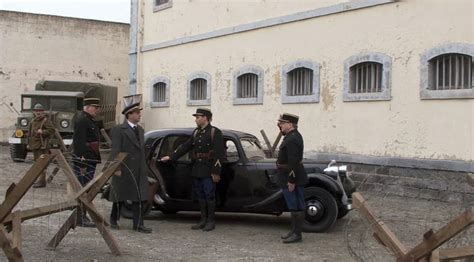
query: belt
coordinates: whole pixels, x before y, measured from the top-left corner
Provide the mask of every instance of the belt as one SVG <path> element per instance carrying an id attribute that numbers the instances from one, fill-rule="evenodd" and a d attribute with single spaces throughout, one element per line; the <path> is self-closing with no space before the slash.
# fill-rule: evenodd
<path id="1" fill-rule="evenodd" d="M 194 157 L 198 159 L 210 159 L 211 157 L 211 153 L 209 152 L 207 153 L 194 153 Z"/>

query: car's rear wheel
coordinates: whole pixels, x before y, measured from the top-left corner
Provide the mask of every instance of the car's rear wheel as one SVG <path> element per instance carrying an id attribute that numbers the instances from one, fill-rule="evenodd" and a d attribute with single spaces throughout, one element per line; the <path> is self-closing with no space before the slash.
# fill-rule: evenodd
<path id="1" fill-rule="evenodd" d="M 10 144 L 10 153 L 11 159 L 15 162 L 24 162 L 26 158 L 27 154 L 27 146 L 22 144 Z"/>
<path id="2" fill-rule="evenodd" d="M 322 188 L 316 187 L 305 188 L 305 204 L 306 202 L 305 220 L 303 223 L 303 231 L 310 232 L 325 232 L 329 230 L 334 224 L 338 216 L 338 208 L 337 203 L 333 195 L 326 190 Z"/>
<path id="3" fill-rule="evenodd" d="M 132 208 L 132 202 L 130 201 L 124 201 L 122 205 L 121 206 L 121 216 L 125 218 L 130 219 L 133 217 Z M 144 214 L 145 219 L 150 213 L 152 209 L 152 206 L 149 204 L 145 204 L 144 209 L 145 207 Z"/>

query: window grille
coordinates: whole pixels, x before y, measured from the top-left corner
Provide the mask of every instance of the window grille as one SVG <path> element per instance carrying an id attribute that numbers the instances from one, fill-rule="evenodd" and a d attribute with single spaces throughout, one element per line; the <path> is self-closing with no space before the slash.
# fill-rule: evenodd
<path id="1" fill-rule="evenodd" d="M 207 99 L 207 80 L 202 78 L 198 78 L 191 81 L 190 94 L 190 100 L 203 100 Z"/>
<path id="2" fill-rule="evenodd" d="M 383 66 L 381 63 L 373 62 L 364 62 L 355 65 L 350 68 L 350 93 L 369 93 L 382 92 L 382 78 Z"/>
<path id="3" fill-rule="evenodd" d="M 287 96 L 293 96 L 312 95 L 313 91 L 313 70 L 307 68 L 299 67 L 301 68 L 296 68 L 289 72 L 287 78 Z"/>
<path id="4" fill-rule="evenodd" d="M 432 82 L 428 89 L 435 90 L 469 89 L 473 89 L 473 61 L 471 56 L 467 55 L 450 53 L 452 54 L 444 54 L 431 59 L 429 62 L 431 74 L 430 74 Z"/>
<path id="5" fill-rule="evenodd" d="M 258 75 L 251 73 L 247 73 L 238 77 L 237 97 L 240 98 L 255 98 L 257 97 L 258 89 Z"/>
<path id="6" fill-rule="evenodd" d="M 165 102 L 166 100 L 166 83 L 162 82 L 159 82 L 153 85 L 153 102 Z"/>
<path id="7" fill-rule="evenodd" d="M 155 0 L 155 4 L 156 6 L 165 4 L 169 2 L 169 0 Z"/>

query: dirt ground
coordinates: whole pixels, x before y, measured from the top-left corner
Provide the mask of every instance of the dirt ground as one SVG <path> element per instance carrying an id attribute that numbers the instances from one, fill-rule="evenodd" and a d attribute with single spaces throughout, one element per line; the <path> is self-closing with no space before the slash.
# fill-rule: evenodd
<path id="1" fill-rule="evenodd" d="M 70 210 L 43 217 L 22 222 L 22 251 L 25 261 L 285 261 L 394 261 L 394 257 L 373 239 L 371 227 L 355 210 L 337 222 L 330 232 L 321 234 L 305 233 L 301 244 L 286 245 L 282 244 L 279 237 L 289 229 L 289 215 L 285 214 L 279 217 L 267 215 L 217 213 L 217 230 L 206 232 L 190 230 L 190 225 L 199 219 L 198 213 L 188 212 L 180 212 L 174 215 L 165 215 L 160 212 L 153 213 L 145 223 L 154 230 L 152 234 L 141 234 L 131 230 L 131 221 L 124 219 L 120 220 L 121 229 L 112 231 L 125 255 L 118 257 L 113 255 L 96 228 L 77 228 L 71 231 L 54 251 L 45 250 L 46 245 L 69 215 Z M 422 234 L 432 228 L 436 230 L 474 203 L 465 203 L 457 204 L 387 195 L 379 192 L 363 192 L 364 196 L 375 211 L 405 245 L 412 246 L 422 240 Z M 66 200 L 66 179 L 60 172 L 46 188 L 30 190 L 23 198 L 16 208 L 24 210 L 60 202 Z M 12 163 L 8 153 L 8 147 L 0 146 L 0 200 L 3 201 L 6 190 L 12 182 L 18 182 L 32 165 L 32 160 L 30 154 L 25 163 Z M 443 246 L 447 247 L 474 245 L 474 230 L 471 228 Z M 111 204 L 98 196 L 94 202 L 104 217 L 108 219 Z M 0 256 L 0 261 L 7 261 L 3 253 Z"/>

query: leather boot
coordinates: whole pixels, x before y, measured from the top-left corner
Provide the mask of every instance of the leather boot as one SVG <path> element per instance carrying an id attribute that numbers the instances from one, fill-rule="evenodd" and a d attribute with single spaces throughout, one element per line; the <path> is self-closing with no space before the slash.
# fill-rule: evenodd
<path id="1" fill-rule="evenodd" d="M 211 231 L 215 229 L 215 201 L 213 200 L 211 201 L 207 201 L 207 221 L 203 229 L 203 231 Z"/>
<path id="2" fill-rule="evenodd" d="M 281 239 L 286 239 L 288 238 L 294 233 L 295 229 L 296 213 L 297 212 L 291 212 L 291 230 L 286 234 L 281 236 Z"/>
<path id="3" fill-rule="evenodd" d="M 199 200 L 200 209 L 201 217 L 199 222 L 191 227 L 192 230 L 195 230 L 204 228 L 207 221 L 207 204 L 205 200 Z"/>
<path id="4" fill-rule="evenodd" d="M 287 244 L 290 243 L 294 243 L 301 242 L 302 240 L 302 233 L 301 235 L 302 230 L 302 226 L 304 218 L 304 211 L 298 211 L 300 212 L 295 212 L 295 229 L 292 235 L 286 239 L 283 240 L 283 243 Z"/>
<path id="5" fill-rule="evenodd" d="M 43 171 L 41 175 L 37 178 L 36 182 L 33 184 L 33 188 L 41 188 L 46 187 L 46 175 L 44 171 Z"/>

